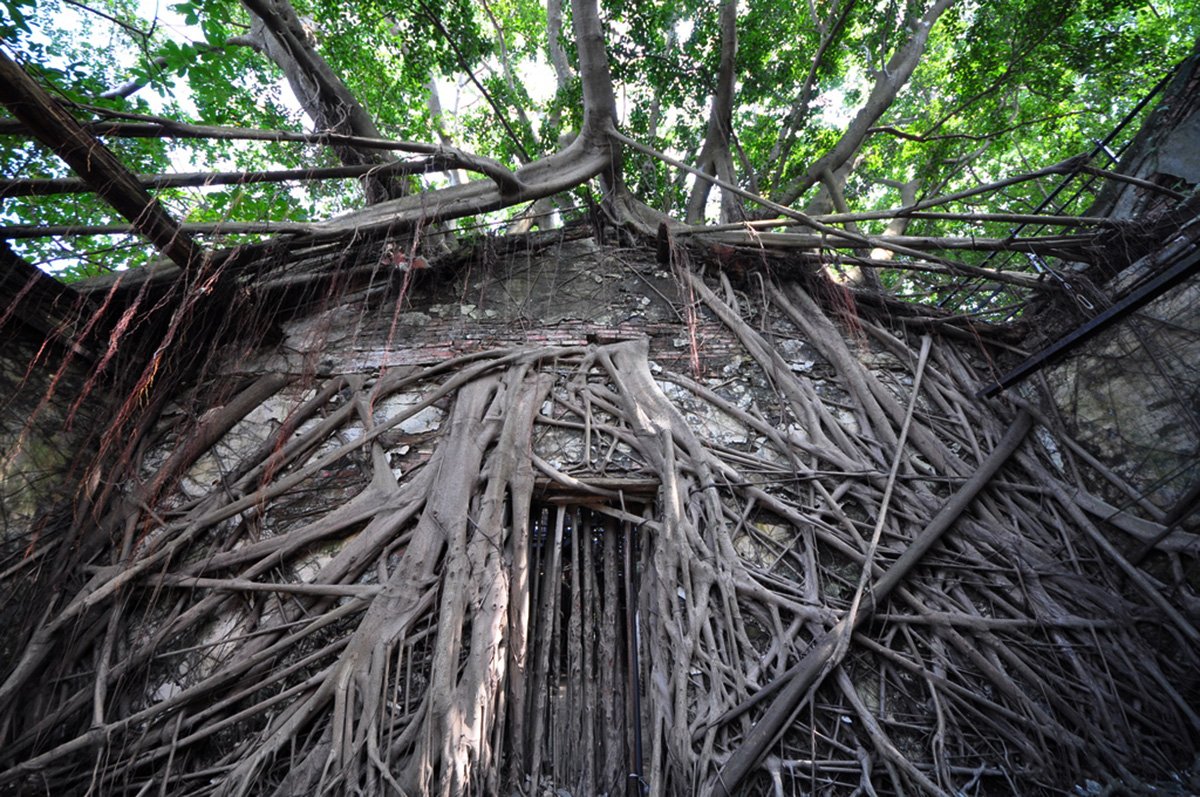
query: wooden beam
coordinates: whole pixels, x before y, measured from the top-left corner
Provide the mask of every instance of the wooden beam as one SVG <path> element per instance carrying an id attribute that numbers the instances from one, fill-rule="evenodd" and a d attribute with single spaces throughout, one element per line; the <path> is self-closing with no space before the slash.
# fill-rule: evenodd
<path id="1" fill-rule="evenodd" d="M 136 178 L 105 145 L 91 135 L 13 61 L 0 49 L 0 102 L 18 119 L 26 125 L 37 139 L 61 158 L 107 202 L 170 259 L 186 270 L 199 268 L 205 252 L 139 183 Z"/>
<path id="2" fill-rule="evenodd" d="M 543 476 L 537 476 L 534 482 L 534 495 L 538 500 L 553 503 L 588 505 L 598 502 L 619 506 L 616 502 L 623 496 L 634 503 L 653 502 L 656 498 L 662 482 L 656 479 L 622 478 L 605 477 L 579 478 L 574 485 Z"/>

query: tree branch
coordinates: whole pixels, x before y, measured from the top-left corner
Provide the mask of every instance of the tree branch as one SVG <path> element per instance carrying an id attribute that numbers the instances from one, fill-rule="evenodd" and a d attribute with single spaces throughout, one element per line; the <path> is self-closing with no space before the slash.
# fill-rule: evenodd
<path id="1" fill-rule="evenodd" d="M 289 131 L 189 124 L 159 117 L 136 114 L 114 113 L 118 117 L 145 120 L 134 122 L 116 122 L 110 121 L 81 123 L 82 129 L 94 136 L 134 138 L 166 138 L 290 142 L 338 147 L 343 146 L 366 149 L 402 151 L 444 158 L 449 162 L 462 163 L 461 167 L 484 174 L 496 182 L 502 191 L 514 192 L 520 189 L 520 183 L 513 172 L 494 160 L 440 144 L 346 135 L 329 132 L 306 133 Z M 32 129 L 20 121 L 0 121 L 0 134 L 29 135 Z M 369 171 L 395 162 L 390 161 L 378 164 L 361 164 Z"/>
<path id="2" fill-rule="evenodd" d="M 248 42 L 257 42 L 257 49 L 274 62 L 283 72 L 301 105 L 317 129 L 366 138 L 382 138 L 380 132 L 367 110 L 315 49 L 293 7 L 285 0 L 241 0 L 250 13 L 252 22 Z M 408 193 L 402 180 L 390 179 L 386 180 L 366 179 L 363 184 L 368 203 L 375 203 Z M 334 145 L 334 150 L 345 165 L 380 164 L 391 160 L 386 155 L 369 149 L 364 151 L 352 145 Z"/>
<path id="3" fill-rule="evenodd" d="M 439 18 L 425 3 L 421 3 L 421 7 L 427 20 L 437 28 L 446 42 L 454 51 L 459 64 L 471 82 L 486 100 L 517 151 L 518 156 L 522 163 L 529 163 L 530 155 L 524 147 L 520 137 L 510 124 L 505 113 L 492 95 L 483 84 L 479 81 L 456 41 L 445 28 Z"/>
<path id="4" fill-rule="evenodd" d="M 0 49 L 0 101 L 21 121 L 29 127 L 37 138 L 93 186 L 97 193 L 167 256 L 186 271 L 199 267 L 206 255 L 159 203 L 145 191 L 112 152 L 83 129 L 77 121 L 55 102 L 14 62 Z"/>
<path id="5" fill-rule="evenodd" d="M 712 101 L 704 144 L 697 159 L 697 168 L 702 172 L 720 177 L 728 182 L 735 182 L 730 144 L 732 137 L 732 114 L 736 79 L 735 66 L 737 47 L 737 0 L 722 0 L 719 17 L 720 37 L 720 60 L 715 90 Z M 703 221 L 705 207 L 713 182 L 697 174 L 687 205 L 685 217 L 688 224 L 696 224 Z M 724 191 L 722 198 L 721 222 L 731 222 L 741 206 L 734 195 Z"/>
<path id="6" fill-rule="evenodd" d="M 997 137 L 1022 128 L 1050 121 L 1055 121 L 1073 116 L 1090 114 L 1088 110 L 1080 110 L 1040 117 L 1009 125 L 997 130 L 983 134 L 956 133 L 948 134 L 916 134 L 905 131 L 891 125 L 876 126 L 869 129 L 869 134 L 886 133 L 903 139 L 921 143 L 949 140 L 990 141 Z"/>
<path id="7" fill-rule="evenodd" d="M 933 25 L 954 0 L 935 0 L 915 24 L 912 35 L 893 55 L 884 69 L 880 72 L 864 106 L 860 109 L 848 129 L 831 151 L 816 161 L 802 174 L 780 190 L 775 198 L 781 205 L 790 205 L 817 182 L 826 169 L 836 170 L 857 152 L 871 129 L 892 103 L 900 90 L 906 83 L 921 59 Z"/>
<path id="8" fill-rule="evenodd" d="M 805 80 L 790 109 L 765 165 L 760 182 L 770 180 L 772 184 L 780 178 L 795 141 L 795 136 L 801 122 L 808 114 L 815 84 L 817 71 L 826 53 L 843 31 L 855 4 L 855 0 L 851 0 L 839 9 L 839 0 L 835 0 L 830 16 L 835 18 L 832 25 L 819 23 L 810 5 L 810 10 L 821 34 L 821 40 L 810 64 Z"/>
<path id="9" fill-rule="evenodd" d="M 390 175 L 413 175 L 464 169 L 483 173 L 492 178 L 503 193 L 515 193 L 521 189 L 520 183 L 511 172 L 485 159 L 470 157 L 452 150 L 413 161 L 394 161 L 383 164 L 300 169 L 224 172 L 206 172 L 148 175 L 134 175 L 143 188 L 154 190 L 177 187 L 198 187 L 303 181 Z M 0 179 L 0 196 L 5 197 L 86 193 L 97 189 L 85 180 L 74 178 L 50 179 Z"/>

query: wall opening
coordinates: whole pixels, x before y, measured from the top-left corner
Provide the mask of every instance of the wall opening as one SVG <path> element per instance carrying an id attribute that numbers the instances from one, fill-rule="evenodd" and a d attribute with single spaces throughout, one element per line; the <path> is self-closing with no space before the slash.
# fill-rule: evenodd
<path id="1" fill-rule="evenodd" d="M 642 704 L 645 664 L 639 650 L 639 591 L 642 579 L 641 557 L 642 531 L 633 519 L 617 518 L 598 507 L 564 502 L 536 504 L 530 514 L 530 581 L 529 664 L 531 694 L 527 702 L 525 771 L 541 773 L 534 794 L 546 788 L 565 788 L 573 793 L 642 794 Z M 626 503 L 623 510 L 630 517 L 641 514 L 646 506 Z"/>

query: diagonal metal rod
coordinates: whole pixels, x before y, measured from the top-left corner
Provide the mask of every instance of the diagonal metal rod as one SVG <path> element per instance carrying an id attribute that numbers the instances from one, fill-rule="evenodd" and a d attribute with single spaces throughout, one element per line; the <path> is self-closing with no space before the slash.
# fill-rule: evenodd
<path id="1" fill-rule="evenodd" d="M 140 184 L 137 179 L 106 146 L 90 134 L 16 63 L 0 49 L 0 102 L 19 120 L 28 126 L 35 137 L 64 161 L 119 213 L 132 223 L 136 231 L 144 235 L 165 255 L 186 271 L 199 268 L 206 253 Z"/>
<path id="2" fill-rule="evenodd" d="M 1102 152 L 1114 164 L 1117 160 L 1109 147 L 1117 137 L 1134 119 L 1168 84 L 1178 72 L 1184 62 L 1181 62 L 1163 77 L 1120 121 L 1102 140 L 1097 141 L 1087 156 L 1088 164 Z M 1033 211 L 1032 215 L 1040 214 L 1053 203 L 1055 199 L 1077 179 L 1078 171 L 1065 176 L 1057 185 L 1039 204 Z M 1098 178 L 1093 172 L 1090 178 L 1077 188 L 1073 195 L 1059 204 L 1058 209 L 1060 213 L 1073 202 Z M 1035 222 L 1022 222 L 1011 230 L 1010 235 L 1016 237 Z M 944 307 L 961 290 L 951 292 L 938 303 L 938 307 Z M 958 302 L 958 306 L 979 292 L 979 285 L 969 290 L 967 296 Z M 991 253 L 979 265 L 984 268 L 996 257 L 997 253 Z M 1132 142 L 1132 138 L 1120 146 L 1116 155 L 1120 156 Z M 999 292 L 998 288 L 984 303 L 989 303 Z M 1011 255 L 996 267 L 998 269 L 1011 259 Z M 1044 229 L 1044 225 L 1038 224 L 1039 229 Z"/>
<path id="3" fill-rule="evenodd" d="M 1083 343 L 1142 307 L 1200 270 L 1200 250 L 1196 250 L 1131 293 L 1123 299 L 1047 348 L 1029 358 L 995 382 L 976 393 L 977 397 L 989 398 L 1058 360 Z"/>

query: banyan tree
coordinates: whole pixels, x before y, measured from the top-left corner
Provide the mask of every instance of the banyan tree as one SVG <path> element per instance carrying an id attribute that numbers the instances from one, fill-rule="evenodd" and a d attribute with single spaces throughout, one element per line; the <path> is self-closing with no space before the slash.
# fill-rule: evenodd
<path id="1" fill-rule="evenodd" d="M 392 139 L 322 55 L 321 25 L 284 2 L 247 0 L 227 13 L 247 23 L 222 46 L 279 68 L 312 128 L 248 128 L 116 109 L 156 79 L 144 74 L 93 106 L 47 91 L 55 76 L 30 58 L 0 53 L 0 130 L 13 157 L 0 188 L 7 205 L 0 249 L 0 507 L 0 792 L 18 794 L 438 794 L 571 795 L 1188 793 L 1196 788 L 1200 711 L 1197 306 L 1200 61 L 1194 51 L 1126 105 L 1091 151 L 987 174 L 885 181 L 897 200 L 872 211 L 852 208 L 853 171 L 874 156 L 871 141 L 918 123 L 887 115 L 922 62 L 949 51 L 936 25 L 974 25 L 974 12 L 943 0 L 896 10 L 907 23 L 881 42 L 864 104 L 823 154 L 790 166 L 834 49 L 863 25 L 854 3 L 813 6 L 817 56 L 757 173 L 736 58 L 764 4 L 691 9 L 713 43 L 709 114 L 692 149 L 663 147 L 613 89 L 637 83 L 633 63 L 608 52 L 637 29 L 587 0 L 547 4 L 545 45 L 560 95 L 553 122 L 578 117 L 574 133 L 538 137 L 514 163 L 452 145 Z M 357 179 L 361 206 L 306 219 L 286 214 L 180 220 L 171 188 L 328 179 Z M 320 167 L 141 175 L 134 165 L 144 141 L 259 142 L 323 153 Z M 496 57 L 494 73 L 474 86 L 515 141 L 534 130 L 513 93 L 517 47 L 485 3 L 500 49 L 481 54 L 457 37 L 458 66 Z M 422 22 L 454 44 L 460 10 L 377 6 L 390 36 Z M 123 267 L 67 283 L 30 263 L 56 250 L 73 263 L 128 255 Z M 63 208 L 83 193 L 110 216 L 72 218 Z M 675 212 L 647 192 L 656 183 L 682 199 Z M 87 250 L 76 241 L 124 240 L 118 248 Z M 181 5 L 202 20 L 225 6 Z"/>

